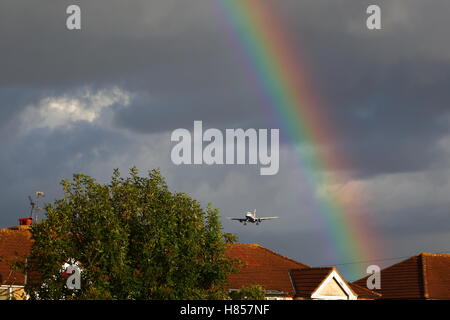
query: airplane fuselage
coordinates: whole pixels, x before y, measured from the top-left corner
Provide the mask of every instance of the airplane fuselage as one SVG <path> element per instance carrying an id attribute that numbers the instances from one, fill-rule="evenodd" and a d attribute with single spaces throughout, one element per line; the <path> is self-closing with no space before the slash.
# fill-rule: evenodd
<path id="1" fill-rule="evenodd" d="M 252 211 L 254 212 L 247 212 L 244 217 L 245 218 L 230 218 L 230 219 L 239 221 L 245 225 L 248 223 L 254 223 L 257 225 L 258 225 L 264 220 L 269 220 L 279 218 L 277 217 L 257 217 L 256 214 L 256 210 Z"/>
<path id="2" fill-rule="evenodd" d="M 257 220 L 255 216 L 251 213 L 247 213 L 246 216 L 246 221 L 252 223 L 258 222 L 257 221 Z"/>

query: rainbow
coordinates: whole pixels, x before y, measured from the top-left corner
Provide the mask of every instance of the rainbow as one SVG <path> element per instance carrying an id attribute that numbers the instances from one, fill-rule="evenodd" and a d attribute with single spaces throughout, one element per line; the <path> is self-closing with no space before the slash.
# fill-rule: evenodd
<path id="1" fill-rule="evenodd" d="M 267 106 L 265 110 L 274 120 L 294 148 L 299 159 L 303 170 L 315 194 L 326 187 L 339 185 L 341 178 L 336 175 L 339 170 L 348 166 L 349 162 L 342 155 L 335 152 L 325 152 L 322 146 L 333 146 L 337 136 L 325 114 L 326 109 L 320 102 L 312 87 L 312 81 L 298 49 L 294 48 L 287 32 L 283 27 L 283 23 L 277 18 L 275 11 L 266 0 L 215 0 L 217 14 L 223 21 L 230 39 L 238 50 L 251 81 Z M 377 255 L 378 250 L 375 239 L 364 220 L 363 207 L 359 201 L 361 190 L 353 190 L 350 202 L 347 195 L 345 200 L 341 192 L 329 188 L 325 193 L 318 197 L 316 202 L 320 213 L 320 218 L 326 229 L 326 237 L 333 249 L 335 263 L 361 262 Z M 350 264 L 348 273 L 355 277 L 365 273 L 365 265 L 358 263 Z M 314 146 L 305 153 L 300 144 Z"/>

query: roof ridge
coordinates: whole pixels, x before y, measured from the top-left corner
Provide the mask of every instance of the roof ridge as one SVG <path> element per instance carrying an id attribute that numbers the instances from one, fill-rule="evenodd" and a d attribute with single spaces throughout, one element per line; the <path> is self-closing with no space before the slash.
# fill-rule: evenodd
<path id="1" fill-rule="evenodd" d="M 355 283 L 351 282 L 346 282 L 350 285 L 348 286 L 354 286 L 363 291 L 370 293 L 374 295 L 379 296 L 381 297 L 382 295 L 381 293 L 371 290 L 365 287 Z"/>
<path id="2" fill-rule="evenodd" d="M 259 245 L 258 246 L 267 251 L 284 259 L 295 263 L 298 264 L 300 264 L 306 267 L 307 268 L 311 268 L 310 266 L 305 264 L 292 259 L 285 256 L 269 249 L 263 246 Z M 305 269 L 306 268 L 301 268 L 301 269 Z"/>
<path id="3" fill-rule="evenodd" d="M 228 247 L 239 247 L 237 246 L 246 247 L 262 247 L 262 246 L 258 244 L 248 243 L 225 243 L 225 246 Z"/>
<path id="4" fill-rule="evenodd" d="M 28 233 L 32 234 L 31 233 L 30 229 L 26 228 L 16 228 L 12 227 L 14 228 L 4 228 L 0 229 L 0 233 L 14 233 L 21 232 Z"/>
<path id="5" fill-rule="evenodd" d="M 424 298 L 429 298 L 429 294 L 427 277 L 426 266 L 426 261 L 425 259 L 427 255 L 426 255 L 423 253 L 422 253 L 418 256 L 420 256 L 420 263 L 421 273 L 423 281 L 423 290 Z"/>
<path id="6" fill-rule="evenodd" d="M 299 269 L 289 269 L 288 272 L 290 283 L 292 288 L 292 292 L 293 292 L 295 296 L 297 294 L 297 290 L 295 284 L 294 285 L 294 280 L 292 274 L 293 271 L 296 270 L 301 270 Z"/>
<path id="7" fill-rule="evenodd" d="M 329 271 L 314 288 L 311 293 L 311 295 L 319 289 L 320 287 L 324 282 L 336 269 L 335 267 L 322 267 L 320 268 L 307 268 L 293 269 L 289 269 L 288 272 L 292 287 L 293 287 L 293 291 L 296 296 L 297 294 L 297 288 L 294 283 L 293 275 L 292 274 L 296 271 L 308 270 L 313 269 L 330 269 Z"/>
<path id="8" fill-rule="evenodd" d="M 398 262 L 388 266 L 382 269 L 381 268 L 381 272 L 385 272 L 389 270 L 394 267 L 406 262 L 413 259 L 417 259 L 420 258 L 421 253 L 414 255 L 410 257 L 404 259 Z M 370 277 L 370 275 L 369 275 L 364 276 L 364 277 L 354 281 L 352 282 L 354 283 L 358 281 L 368 280 L 366 279 Z"/>
<path id="9" fill-rule="evenodd" d="M 336 271 L 335 267 L 332 267 L 330 271 L 324 276 L 320 282 L 315 288 L 311 294 L 311 296 L 319 289 L 326 280 L 330 277 L 334 270 L 335 271 Z M 349 289 L 352 291 L 354 290 Z"/>
<path id="10" fill-rule="evenodd" d="M 333 271 L 337 273 L 339 277 L 340 277 L 350 290 L 357 298 L 358 296 L 356 292 L 355 292 L 351 286 L 349 281 L 346 280 L 337 267 L 333 266 L 332 269 L 332 273 Z"/>
<path id="11" fill-rule="evenodd" d="M 439 256 L 450 257 L 450 253 L 438 253 L 426 252 L 422 252 L 418 254 L 417 255 L 417 256 L 421 256 L 420 255 L 428 257 Z"/>
<path id="12" fill-rule="evenodd" d="M 226 245 L 232 246 L 239 245 L 244 246 L 248 246 L 259 247 L 271 253 L 284 259 L 295 263 L 303 266 L 305 267 L 299 269 L 306 269 L 311 268 L 310 266 L 303 263 L 290 258 L 274 251 L 263 246 L 259 244 L 234 243 L 230 243 Z"/>
<path id="13" fill-rule="evenodd" d="M 320 269 L 324 269 L 337 270 L 337 268 L 333 266 L 334 267 L 312 267 L 296 268 L 292 268 L 288 270 L 293 272 L 298 271 L 312 271 Z"/>

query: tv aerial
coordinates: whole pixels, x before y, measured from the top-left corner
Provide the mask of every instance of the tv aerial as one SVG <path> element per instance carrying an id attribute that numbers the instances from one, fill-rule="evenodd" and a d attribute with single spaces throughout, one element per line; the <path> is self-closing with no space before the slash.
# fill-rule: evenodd
<path id="1" fill-rule="evenodd" d="M 38 202 L 39 198 L 44 197 L 45 197 L 45 193 L 41 191 L 37 191 L 36 193 L 35 191 L 35 199 L 34 199 L 30 196 L 28 196 L 28 198 L 30 202 L 31 209 L 30 214 L 30 219 L 31 217 L 33 222 L 38 222 L 38 212 L 42 210 L 43 209 L 38 206 Z"/>

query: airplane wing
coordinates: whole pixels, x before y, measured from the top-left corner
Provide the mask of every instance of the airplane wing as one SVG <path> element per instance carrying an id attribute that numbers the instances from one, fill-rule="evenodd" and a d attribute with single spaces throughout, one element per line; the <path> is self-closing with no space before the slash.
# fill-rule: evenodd
<path id="1" fill-rule="evenodd" d="M 239 221 L 240 222 L 244 222 L 248 220 L 244 218 L 229 218 L 227 219 L 234 220 Z"/>
<path id="2" fill-rule="evenodd" d="M 259 221 L 268 220 L 276 219 L 280 217 L 277 216 L 273 216 L 275 217 L 263 217 L 257 218 Z"/>

